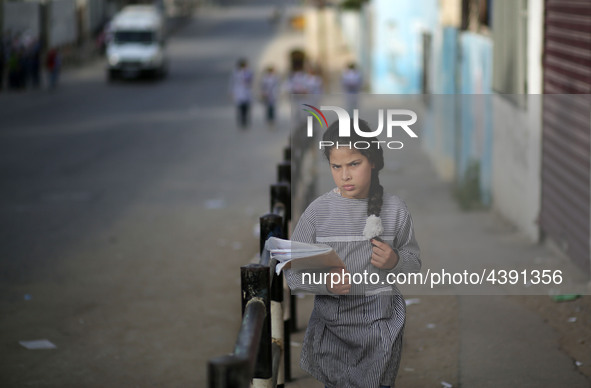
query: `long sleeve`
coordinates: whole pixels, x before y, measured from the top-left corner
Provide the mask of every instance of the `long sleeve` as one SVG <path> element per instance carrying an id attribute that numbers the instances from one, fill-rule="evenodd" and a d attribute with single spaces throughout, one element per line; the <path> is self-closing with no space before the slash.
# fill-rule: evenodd
<path id="1" fill-rule="evenodd" d="M 304 272 L 312 274 L 317 273 L 316 278 L 323 275 L 324 271 L 312 271 L 296 270 L 291 268 L 284 271 L 287 283 L 292 292 L 297 293 L 329 294 L 325 284 L 308 284 L 311 282 L 306 282 L 307 284 L 304 284 L 303 277 Z M 310 216 L 310 212 L 308 209 L 300 218 L 292 235 L 290 240 L 312 244 L 316 244 L 316 229 Z"/>
<path id="2" fill-rule="evenodd" d="M 393 247 L 396 251 L 399 257 L 399 260 L 396 266 L 388 272 L 401 273 L 408 273 L 419 272 L 421 268 L 420 251 L 418 244 L 415 237 L 412 218 L 405 204 L 404 207 L 404 217 L 398 233 L 397 233 L 393 242 Z"/>

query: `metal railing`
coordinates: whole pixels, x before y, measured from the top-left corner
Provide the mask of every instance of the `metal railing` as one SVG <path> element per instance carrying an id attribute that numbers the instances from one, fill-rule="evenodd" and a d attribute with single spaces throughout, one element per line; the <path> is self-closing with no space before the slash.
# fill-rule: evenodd
<path id="1" fill-rule="evenodd" d="M 275 273 L 275 259 L 267 263 L 263 257 L 258 263 L 241 266 L 242 322 L 234 349 L 231 354 L 210 359 L 208 363 L 208 388 L 247 388 L 251 387 L 258 388 L 284 387 L 285 381 L 291 380 L 291 361 L 290 342 L 291 332 L 296 330 L 296 304 L 293 294 L 290 298 L 288 319 L 284 319 L 284 287 L 283 276 Z M 270 186 L 270 206 L 271 212 L 260 217 L 260 252 L 262 253 L 266 240 L 271 237 L 288 238 L 289 222 L 291 218 L 291 148 L 284 148 L 284 161 L 277 166 L 277 183 Z"/>

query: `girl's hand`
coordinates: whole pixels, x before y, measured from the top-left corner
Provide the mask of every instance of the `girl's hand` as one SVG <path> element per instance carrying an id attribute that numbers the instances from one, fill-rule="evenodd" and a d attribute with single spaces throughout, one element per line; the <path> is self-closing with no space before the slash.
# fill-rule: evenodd
<path id="1" fill-rule="evenodd" d="M 350 273 L 346 269 L 342 268 L 333 268 L 329 273 L 326 286 L 329 292 L 333 294 L 340 295 L 345 295 L 349 293 L 351 289 L 351 285 L 349 281 L 344 281 L 346 280 L 343 276 L 343 274 Z M 335 280 L 339 279 L 342 280 L 338 283 L 333 283 L 331 279 Z M 332 273 L 338 274 L 340 277 L 331 277 Z"/>
<path id="2" fill-rule="evenodd" d="M 371 260 L 371 264 L 380 269 L 389 270 L 393 269 L 398 263 L 399 259 L 398 255 L 394 251 L 387 243 L 380 241 L 376 239 L 372 239 L 369 241 L 373 244 Z"/>

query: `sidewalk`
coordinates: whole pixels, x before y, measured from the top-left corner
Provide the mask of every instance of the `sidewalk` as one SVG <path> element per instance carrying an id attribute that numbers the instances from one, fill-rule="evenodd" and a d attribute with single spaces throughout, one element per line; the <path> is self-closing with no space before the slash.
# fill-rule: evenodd
<path id="1" fill-rule="evenodd" d="M 556 303 L 547 295 L 530 296 L 451 295 L 410 295 L 405 293 L 406 299 L 414 302 L 407 307 L 407 319 L 402 360 L 396 387 L 590 387 L 591 381 L 591 297 L 585 296 L 571 302 Z M 387 162 L 380 176 L 385 190 L 401 197 L 407 204 L 414 218 L 416 236 L 421 247 L 423 268 L 432 268 L 458 257 L 466 261 L 475 261 L 490 268 L 509 269 L 518 267 L 535 268 L 538 264 L 561 269 L 573 267 L 549 247 L 532 243 L 491 210 L 463 212 L 453 198 L 451 185 L 440 180 L 427 156 L 422 152 L 419 142 L 408 142 L 400 153 Z M 324 386 L 299 368 L 299 357 L 306 324 L 312 308 L 313 296 L 298 297 L 298 333 L 291 334 L 292 380 L 286 387 L 320 388 Z M 334 187 L 325 161 L 318 158 L 318 195 Z M 344 53 L 343 61 L 349 57 Z"/>
<path id="2" fill-rule="evenodd" d="M 427 295 L 404 295 L 408 299 L 418 299 L 416 304 L 408 305 L 403 357 L 397 382 L 399 387 L 437 387 L 447 383 L 455 387 L 590 387 L 591 355 L 589 343 L 591 339 L 591 304 L 587 295 L 572 302 L 557 304 L 547 296 Z M 416 145 L 409 142 L 405 152 L 396 155 L 396 163 L 387 163 L 381 174 L 381 181 L 386 191 L 397 194 L 405 200 L 413 216 L 416 235 L 421 248 L 424 268 L 433 268 L 434 262 L 445 261 L 452 255 L 472 257 L 483 263 L 498 263 L 497 268 L 511 268 L 527 259 L 533 263 L 535 259 L 560 263 L 560 259 L 548 248 L 530 243 L 510 226 L 489 211 L 462 212 L 452 197 L 450 185 L 439 181 L 428 159 Z M 299 354 L 307 320 L 312 308 L 312 296 L 298 299 L 298 324 L 301 331 L 292 336 L 292 373 L 295 380 L 287 386 L 313 388 L 322 386 L 299 368 Z M 324 160 L 319 160 L 319 194 L 327 191 L 334 185 Z M 582 363 L 578 368 L 576 362 Z"/>

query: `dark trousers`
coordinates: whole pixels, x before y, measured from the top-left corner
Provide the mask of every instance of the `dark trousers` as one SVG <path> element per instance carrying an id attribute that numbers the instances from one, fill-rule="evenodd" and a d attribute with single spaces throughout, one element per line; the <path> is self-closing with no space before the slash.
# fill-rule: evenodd
<path id="1" fill-rule="evenodd" d="M 274 122 L 275 118 L 275 105 L 271 103 L 268 103 L 267 105 L 266 116 L 267 122 L 271 123 Z"/>
<path id="2" fill-rule="evenodd" d="M 241 127 L 246 127 L 249 125 L 249 121 L 250 103 L 248 102 L 243 102 L 238 104 L 238 122 Z"/>
<path id="3" fill-rule="evenodd" d="M 52 89 L 56 88 L 58 83 L 59 77 L 59 71 L 58 69 L 54 69 L 50 71 L 50 73 L 49 78 L 50 76 L 49 83 L 51 89 Z"/>

